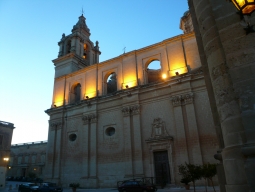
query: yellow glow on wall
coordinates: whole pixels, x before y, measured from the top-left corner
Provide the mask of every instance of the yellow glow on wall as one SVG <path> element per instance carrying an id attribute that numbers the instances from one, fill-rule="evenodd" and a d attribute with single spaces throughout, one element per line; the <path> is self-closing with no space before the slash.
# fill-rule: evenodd
<path id="1" fill-rule="evenodd" d="M 167 78 L 167 75 L 166 74 L 162 74 L 162 78 L 165 79 Z"/>
<path id="2" fill-rule="evenodd" d="M 84 99 L 87 99 L 92 98 L 97 96 L 96 92 L 97 93 L 98 92 L 89 90 L 85 92 L 87 93 L 84 94 Z"/>
<path id="3" fill-rule="evenodd" d="M 186 65 L 185 67 L 176 68 L 171 70 L 170 73 L 171 78 L 173 76 L 184 74 L 188 72 Z"/>
<path id="4" fill-rule="evenodd" d="M 64 105 L 63 95 L 59 93 L 60 94 L 56 94 L 54 100 L 53 106 L 51 107 L 59 107 Z"/>
<path id="5" fill-rule="evenodd" d="M 133 79 L 132 80 L 128 79 L 122 84 L 122 89 L 125 89 L 137 86 L 137 81 Z"/>

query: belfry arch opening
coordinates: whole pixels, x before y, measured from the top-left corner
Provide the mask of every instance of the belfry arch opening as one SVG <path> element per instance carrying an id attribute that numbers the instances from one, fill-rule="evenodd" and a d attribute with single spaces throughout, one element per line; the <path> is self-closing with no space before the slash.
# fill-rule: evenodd
<path id="1" fill-rule="evenodd" d="M 76 83 L 78 84 L 74 84 L 71 88 L 70 95 L 70 103 L 73 104 L 71 103 L 76 103 L 80 101 L 81 99 L 81 87 L 80 83 Z"/>
<path id="2" fill-rule="evenodd" d="M 152 60 L 147 66 L 147 82 L 150 83 L 161 81 L 161 68 L 160 61 L 158 60 Z"/>
<path id="3" fill-rule="evenodd" d="M 71 40 L 68 40 L 66 47 L 66 52 L 67 54 L 71 52 Z"/>
<path id="4" fill-rule="evenodd" d="M 89 45 L 85 44 L 83 46 L 83 59 L 87 59 L 88 57 L 88 46 Z"/>
<path id="5" fill-rule="evenodd" d="M 113 72 L 107 76 L 106 80 L 105 84 L 106 82 L 106 93 L 108 94 L 113 93 L 117 91 L 117 76 L 115 72 Z"/>

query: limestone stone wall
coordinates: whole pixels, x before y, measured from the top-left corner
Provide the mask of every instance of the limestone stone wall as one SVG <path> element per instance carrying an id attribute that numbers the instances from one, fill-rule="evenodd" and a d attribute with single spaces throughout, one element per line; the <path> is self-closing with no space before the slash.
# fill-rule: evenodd
<path id="1" fill-rule="evenodd" d="M 55 78 L 52 107 L 45 112 L 50 115 L 47 154 L 47 163 L 45 171 L 45 178 L 59 183 L 66 187 L 71 182 L 79 182 L 82 187 L 90 188 L 105 187 L 115 187 L 117 182 L 122 180 L 141 177 L 153 177 L 158 180 L 162 175 L 156 165 L 155 155 L 161 151 L 164 155 L 164 165 L 168 179 L 167 183 L 180 184 L 180 178 L 177 166 L 186 162 L 197 164 L 214 162 L 213 153 L 218 147 L 217 138 L 208 101 L 207 93 L 195 38 L 193 32 L 171 38 L 150 46 L 130 52 L 104 62 L 85 67 L 75 72 Z M 161 74 L 166 76 L 159 81 L 148 83 L 147 67 L 154 60 L 160 61 Z M 116 73 L 117 89 L 114 93 L 107 93 L 106 85 L 107 79 L 112 72 Z M 74 86 L 80 84 L 80 101 L 73 102 L 70 95 Z M 65 59 L 60 56 L 59 60 Z"/>
<path id="2" fill-rule="evenodd" d="M 254 135 L 255 131 L 254 114 L 254 84 L 255 80 L 254 67 L 255 60 L 254 53 L 254 33 L 247 34 L 240 22 L 244 23 L 236 13 L 235 7 L 231 2 L 216 0 L 189 0 L 189 4 L 195 30 L 199 51 L 206 76 L 207 87 L 212 109 L 216 115 L 215 120 L 222 153 L 217 155 L 218 160 L 223 162 L 226 179 L 222 179 L 221 189 L 231 192 L 240 191 L 255 191 L 255 186 L 254 182 L 255 178 L 254 172 L 255 170 L 254 151 Z M 248 17 L 250 23 L 255 24 L 255 18 L 254 13 Z"/>

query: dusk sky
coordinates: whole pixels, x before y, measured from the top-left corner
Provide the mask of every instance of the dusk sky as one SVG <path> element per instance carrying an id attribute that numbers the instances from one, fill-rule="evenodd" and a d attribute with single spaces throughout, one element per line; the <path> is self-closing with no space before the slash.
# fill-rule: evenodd
<path id="1" fill-rule="evenodd" d="M 50 107 L 52 102 L 54 75 L 54 67 L 52 60 L 57 58 L 59 49 L 58 43 L 61 38 L 63 33 L 69 35 L 74 24 L 76 24 L 83 8 L 86 23 L 91 33 L 90 39 L 92 42 L 99 41 L 99 45 L 101 53 L 100 57 L 100 61 L 104 61 L 118 56 L 123 53 L 123 48 L 126 47 L 126 52 L 134 50 L 156 43 L 183 33 L 179 28 L 180 20 L 184 12 L 188 10 L 187 0 L 98 0 L 78 0 L 72 1 L 68 0 L 62 1 L 58 0 L 50 1 L 28 0 L 0 0 L 0 99 L 0 121 L 5 121 L 13 123 L 15 127 L 12 140 L 12 144 L 41 141 L 47 140 L 48 132 L 48 123 L 49 117 L 44 111 Z"/>

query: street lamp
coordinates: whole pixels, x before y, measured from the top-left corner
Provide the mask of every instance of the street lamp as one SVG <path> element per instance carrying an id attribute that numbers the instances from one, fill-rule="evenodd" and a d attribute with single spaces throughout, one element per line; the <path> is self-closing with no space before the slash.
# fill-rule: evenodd
<path id="1" fill-rule="evenodd" d="M 255 0 L 230 0 L 243 15 L 250 15 L 254 10 L 255 12 Z"/>
<path id="2" fill-rule="evenodd" d="M 255 0 L 228 0 L 233 3 L 238 10 L 239 12 L 237 13 L 241 16 L 241 20 L 243 19 L 244 24 L 243 25 L 245 26 L 244 30 L 246 31 L 246 35 L 252 32 L 255 32 L 254 28 L 253 30 L 253 25 L 250 25 L 250 23 L 248 17 L 249 16 L 255 11 Z"/>

